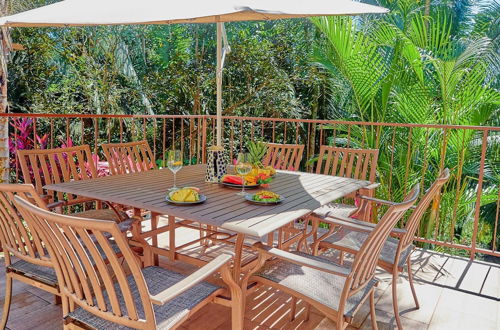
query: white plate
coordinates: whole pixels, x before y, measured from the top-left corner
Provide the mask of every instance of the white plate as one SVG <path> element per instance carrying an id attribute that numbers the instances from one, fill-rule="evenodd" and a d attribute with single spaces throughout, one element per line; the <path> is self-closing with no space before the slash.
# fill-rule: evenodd
<path id="1" fill-rule="evenodd" d="M 284 201 L 286 199 L 282 196 L 279 197 L 281 198 L 277 201 L 257 201 L 253 199 L 254 194 L 246 194 L 245 197 L 246 200 L 251 203 L 262 205 L 275 205 L 280 203 Z"/>
<path id="2" fill-rule="evenodd" d="M 198 201 L 190 202 L 180 202 L 171 200 L 169 196 L 166 196 L 165 199 L 167 202 L 172 204 L 179 205 L 193 205 L 200 204 L 206 201 L 207 199 L 207 197 L 205 195 L 199 194 L 199 199 Z"/>

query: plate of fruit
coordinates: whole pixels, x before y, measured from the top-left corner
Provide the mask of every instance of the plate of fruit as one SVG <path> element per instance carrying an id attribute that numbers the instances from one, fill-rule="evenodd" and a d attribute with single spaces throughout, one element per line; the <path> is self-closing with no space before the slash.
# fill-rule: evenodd
<path id="1" fill-rule="evenodd" d="M 243 177 L 235 175 L 225 175 L 222 179 L 221 184 L 228 187 L 238 189 L 242 189 L 243 180 L 245 183 L 245 189 L 249 189 L 261 187 L 268 188 L 269 184 L 273 179 L 271 170 L 262 169 L 258 169 L 254 168 L 248 174 Z"/>
<path id="2" fill-rule="evenodd" d="M 258 188 L 260 185 L 257 181 L 252 179 L 253 177 L 246 176 L 242 178 L 242 177 L 234 175 L 226 175 L 221 179 L 221 184 L 227 187 L 237 189 L 242 189 L 243 182 L 245 182 L 245 189 L 249 189 Z"/>
<path id="3" fill-rule="evenodd" d="M 264 205 L 274 205 L 282 202 L 286 199 L 284 197 L 276 193 L 269 191 L 264 190 L 258 192 L 254 194 L 246 194 L 245 197 L 246 200 L 252 203 Z"/>
<path id="4" fill-rule="evenodd" d="M 207 200 L 206 196 L 200 193 L 200 189 L 195 187 L 185 187 L 183 188 L 177 189 L 169 192 L 165 199 L 169 203 L 179 205 L 191 205 L 203 203 Z"/>

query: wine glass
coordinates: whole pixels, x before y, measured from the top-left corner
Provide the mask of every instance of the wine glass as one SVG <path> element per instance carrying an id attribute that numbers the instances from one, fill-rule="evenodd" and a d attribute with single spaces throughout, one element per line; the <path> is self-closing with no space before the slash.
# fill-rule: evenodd
<path id="1" fill-rule="evenodd" d="M 242 180 L 242 191 L 238 193 L 236 194 L 244 197 L 245 193 L 245 178 L 244 178 L 247 174 L 251 172 L 252 168 L 252 166 L 249 161 L 249 155 L 246 153 L 239 153 L 237 159 L 236 165 L 235 168 L 237 173 L 241 176 Z"/>
<path id="2" fill-rule="evenodd" d="M 174 177 L 174 181 L 173 186 L 170 190 L 174 190 L 177 189 L 176 182 L 176 173 L 181 169 L 183 164 L 182 159 L 182 153 L 178 150 L 173 150 L 168 152 L 167 159 L 167 166 L 173 173 Z"/>

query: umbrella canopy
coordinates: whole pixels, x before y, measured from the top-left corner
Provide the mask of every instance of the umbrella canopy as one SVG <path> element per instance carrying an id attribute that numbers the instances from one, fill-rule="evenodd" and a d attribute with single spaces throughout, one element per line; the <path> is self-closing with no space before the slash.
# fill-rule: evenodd
<path id="1" fill-rule="evenodd" d="M 217 23 L 217 69 L 216 73 L 217 89 L 217 146 L 222 147 L 222 70 L 225 53 L 222 48 L 223 22 L 267 20 L 321 16 L 352 15 L 375 13 L 385 13 L 389 11 L 384 8 L 348 0 L 199 0 L 88 0 L 65 0 L 57 3 L 13 15 L 0 18 L 0 26 L 20 27 L 69 26 L 85 26 L 108 25 L 197 23 Z"/>
<path id="2" fill-rule="evenodd" d="M 388 9 L 362 3 L 345 0 L 221 0 L 210 1 L 204 0 L 182 0 L 178 1 L 162 0 L 67 0 L 6 17 L 0 18 L 0 25 L 24 27 L 37 26 L 79 26 L 133 24 L 165 24 L 188 23 L 207 23 L 264 20 L 320 16 L 341 15 L 354 15 L 370 13 L 386 13 Z"/>

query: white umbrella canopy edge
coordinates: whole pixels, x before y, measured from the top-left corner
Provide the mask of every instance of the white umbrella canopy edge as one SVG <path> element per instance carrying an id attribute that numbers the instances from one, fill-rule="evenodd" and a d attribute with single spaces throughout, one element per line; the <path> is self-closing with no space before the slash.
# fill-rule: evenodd
<path id="1" fill-rule="evenodd" d="M 65 0 L 56 3 L 8 16 L 0 17 L 0 26 L 9 27 L 59 27 L 82 26 L 121 25 L 201 23 L 217 23 L 217 67 L 216 74 L 217 98 L 216 145 L 222 148 L 222 75 L 224 52 L 222 48 L 223 23 L 227 22 L 248 21 L 257 21 L 308 17 L 350 15 L 371 14 L 382 14 L 390 11 L 385 8 L 349 0 L 218 0 L 214 1 L 200 0 L 184 0 L 178 1 L 156 0 Z"/>
<path id="2" fill-rule="evenodd" d="M 147 24 L 211 23 L 243 21 L 268 20 L 322 16 L 345 15 L 355 15 L 373 13 L 387 13 L 388 9 L 359 2 L 344 0 L 221 0 L 214 1 L 198 0 L 185 0 L 179 1 L 157 0 L 65 0 L 56 3 L 8 16 L 0 17 L 0 25 L 16 27 L 72 26 L 113 25 Z"/>

